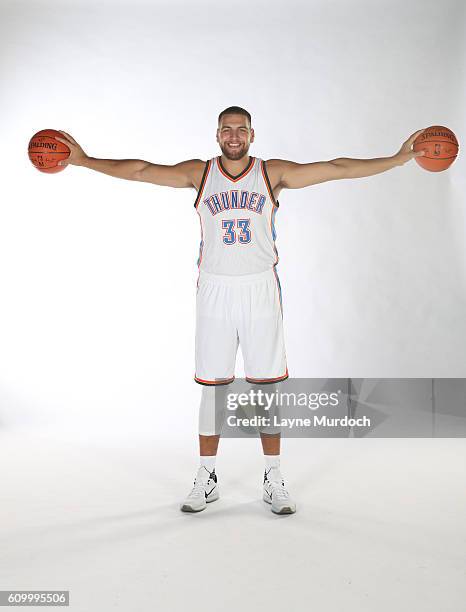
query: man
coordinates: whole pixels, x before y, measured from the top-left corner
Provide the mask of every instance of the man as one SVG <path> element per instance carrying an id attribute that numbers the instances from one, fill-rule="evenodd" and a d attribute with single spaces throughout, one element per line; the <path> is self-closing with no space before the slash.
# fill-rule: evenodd
<path id="1" fill-rule="evenodd" d="M 63 137 L 58 139 L 67 144 L 72 154 L 59 165 L 73 164 L 82 166 L 120 178 L 148 182 L 163 186 L 197 189 L 197 196 L 194 205 L 201 221 L 201 236 L 196 311 L 195 381 L 203 386 L 199 417 L 200 465 L 191 491 L 180 508 L 185 512 L 204 511 L 206 504 L 219 498 L 215 463 L 222 423 L 222 415 L 214 395 L 215 388 L 228 385 L 233 381 L 237 348 L 241 343 L 247 381 L 254 385 L 278 383 L 288 377 L 283 332 L 280 285 L 276 271 L 278 256 L 275 246 L 274 217 L 279 206 L 278 197 L 282 189 L 296 189 L 331 180 L 370 176 L 403 164 L 424 152 L 415 153 L 410 147 L 422 130 L 413 133 L 394 156 L 384 158 L 364 159 L 339 158 L 328 161 L 303 164 L 281 159 L 264 160 L 248 155 L 255 136 L 249 111 L 233 105 L 219 114 L 216 138 L 223 155 L 208 160 L 192 159 L 171 166 L 155 164 L 141 160 L 108 160 L 89 157 L 70 135 L 62 131 Z M 265 461 L 263 498 L 277 514 L 295 513 L 296 507 L 284 485 L 280 469 L 280 433 L 260 431 Z"/>

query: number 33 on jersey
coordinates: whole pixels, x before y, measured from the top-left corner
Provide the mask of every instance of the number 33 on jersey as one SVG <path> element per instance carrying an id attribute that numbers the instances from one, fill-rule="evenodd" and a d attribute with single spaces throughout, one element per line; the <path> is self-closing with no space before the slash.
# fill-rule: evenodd
<path id="1" fill-rule="evenodd" d="M 278 255 L 275 244 L 274 218 L 279 205 L 273 195 L 264 160 L 250 156 L 249 163 L 240 175 L 232 176 L 223 167 L 220 156 L 207 161 L 196 200 L 194 205 L 200 217 L 201 227 L 201 240 L 198 264 L 200 269 L 209 273 L 228 275 L 242 275 L 259 273 L 273 268 L 278 262 Z"/>

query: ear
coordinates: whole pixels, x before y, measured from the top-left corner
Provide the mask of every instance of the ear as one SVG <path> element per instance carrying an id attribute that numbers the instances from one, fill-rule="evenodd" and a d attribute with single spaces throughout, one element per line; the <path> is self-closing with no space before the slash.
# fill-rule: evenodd
<path id="1" fill-rule="evenodd" d="M 250 142 L 253 142 L 254 141 L 255 133 L 253 128 L 251 128 L 251 135 Z"/>

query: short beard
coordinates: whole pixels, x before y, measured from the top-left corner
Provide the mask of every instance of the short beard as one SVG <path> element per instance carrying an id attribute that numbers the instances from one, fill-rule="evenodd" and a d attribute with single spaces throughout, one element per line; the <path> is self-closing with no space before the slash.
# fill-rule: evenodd
<path id="1" fill-rule="evenodd" d="M 247 155 L 249 147 L 245 147 L 244 145 L 241 145 L 237 151 L 233 151 L 232 149 L 228 149 L 225 145 L 225 147 L 220 147 L 224 156 L 228 159 L 232 161 L 236 161 Z"/>

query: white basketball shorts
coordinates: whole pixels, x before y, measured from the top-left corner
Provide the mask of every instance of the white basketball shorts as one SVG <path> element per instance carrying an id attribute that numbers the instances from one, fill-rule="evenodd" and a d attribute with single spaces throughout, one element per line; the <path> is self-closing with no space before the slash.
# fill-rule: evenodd
<path id="1" fill-rule="evenodd" d="M 255 383 L 270 383 L 285 380 L 288 376 L 284 340 L 280 284 L 274 268 L 261 273 L 237 276 L 218 275 L 200 271 L 198 282 L 196 305 L 195 382 L 206 385 L 230 384 L 234 379 L 237 348 L 241 345 L 247 382 Z"/>

